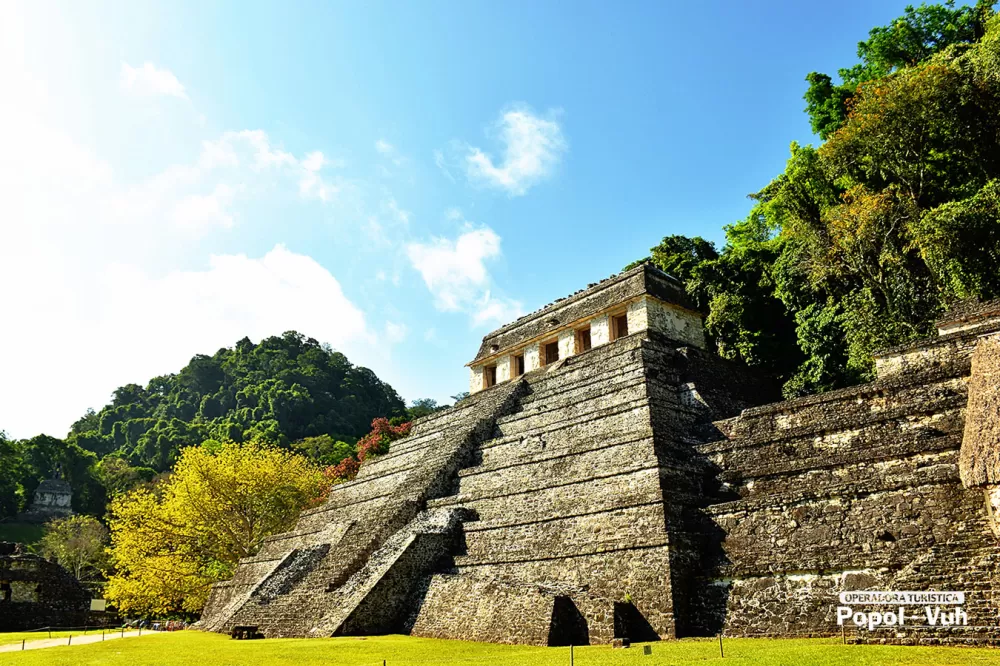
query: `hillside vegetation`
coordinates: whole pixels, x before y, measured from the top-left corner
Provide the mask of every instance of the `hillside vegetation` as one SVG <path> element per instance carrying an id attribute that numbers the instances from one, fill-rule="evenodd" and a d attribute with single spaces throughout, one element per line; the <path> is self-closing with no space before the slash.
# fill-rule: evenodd
<path id="1" fill-rule="evenodd" d="M 90 410 L 73 425 L 65 439 L 43 435 L 15 442 L 0 434 L 0 519 L 24 509 L 38 483 L 58 468 L 73 486 L 75 510 L 102 516 L 109 498 L 169 470 L 183 448 L 208 441 L 257 442 L 295 449 L 318 464 L 334 465 L 356 453 L 355 445 L 378 417 L 406 417 L 406 406 L 396 391 L 367 368 L 355 366 L 342 354 L 294 331 L 253 343 L 246 338 L 209 356 L 197 355 L 177 373 L 152 378 L 145 386 L 130 383 L 115 390 L 110 403 L 98 411 Z"/>

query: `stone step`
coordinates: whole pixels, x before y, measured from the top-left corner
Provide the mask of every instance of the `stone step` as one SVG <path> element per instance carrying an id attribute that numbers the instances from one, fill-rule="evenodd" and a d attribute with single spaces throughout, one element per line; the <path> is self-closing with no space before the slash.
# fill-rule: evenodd
<path id="1" fill-rule="evenodd" d="M 580 409 L 567 415 L 553 413 L 549 419 L 509 423 L 500 431 L 500 435 L 479 447 L 485 458 L 491 449 L 507 446 L 520 442 L 525 439 L 542 437 L 547 441 L 556 441 L 591 436 L 606 430 L 611 434 L 615 431 L 617 424 L 605 423 L 610 417 L 618 417 L 627 419 L 628 423 L 623 424 L 623 428 L 630 431 L 652 429 L 649 420 L 649 404 L 645 397 L 638 397 L 630 401 L 618 403 L 608 407 L 585 405 Z M 595 426 L 590 430 L 581 427 L 591 423 Z"/>
<path id="2" fill-rule="evenodd" d="M 473 511 L 480 520 L 465 524 L 466 532 L 495 529 L 533 523 L 546 522 L 579 514 L 593 514 L 653 502 L 661 502 L 657 467 L 638 467 L 613 475 L 599 476 L 580 481 L 557 484 L 510 494 L 492 496 L 480 495 L 474 499 L 466 495 L 463 502 L 454 506 L 463 506 Z"/>
<path id="3" fill-rule="evenodd" d="M 446 535 L 457 530 L 464 516 L 464 511 L 457 509 L 437 509 L 421 513 L 405 527 L 394 534 L 369 556 L 365 554 L 366 562 L 358 571 L 341 584 L 335 585 L 325 600 L 325 605 L 330 609 L 316 624 L 309 633 L 315 636 L 329 636 L 341 634 L 362 605 L 380 583 L 392 575 L 392 571 L 410 551 L 419 550 L 417 543 L 429 535 Z M 428 571 L 437 559 L 426 552 L 420 552 L 416 554 L 419 566 Z M 396 577 L 416 583 L 417 577 L 412 570 Z M 355 617 L 354 621 L 363 625 L 367 618 Z M 446 544 L 437 542 L 438 550 Z"/>
<path id="4" fill-rule="evenodd" d="M 792 426 L 787 424 L 770 432 L 759 431 L 751 435 L 734 435 L 731 439 L 721 440 L 697 446 L 698 450 L 705 454 L 711 454 L 758 447 L 779 442 L 792 442 L 828 434 L 896 421 L 919 417 L 925 415 L 945 414 L 963 409 L 967 400 L 963 392 L 925 400 L 915 400 L 902 402 L 890 408 L 864 411 L 807 421 L 801 425 Z"/>
<path id="5" fill-rule="evenodd" d="M 653 456 L 653 438 L 648 432 L 640 435 L 625 433 L 615 437 L 596 437 L 570 441 L 558 440 L 542 449 L 527 451 L 519 456 L 510 456 L 496 461 L 463 468 L 458 473 L 460 478 L 500 471 L 511 467 L 528 466 L 619 446 L 635 443 L 648 443 L 649 454 Z M 512 443 L 520 440 L 505 438 L 505 442 Z"/>
<path id="6" fill-rule="evenodd" d="M 869 436 L 865 432 L 835 433 L 831 437 L 847 434 L 845 438 L 837 438 L 834 445 L 828 445 L 826 440 L 818 438 L 792 442 L 782 442 L 773 446 L 764 446 L 709 455 L 708 460 L 720 469 L 728 470 L 720 476 L 724 480 L 738 479 L 741 483 L 747 480 L 841 467 L 863 462 L 875 462 L 958 449 L 961 445 L 962 431 L 950 429 L 942 432 L 914 431 L 905 436 L 897 434 L 884 438 Z M 885 446 L 886 441 L 894 442 L 890 448 Z"/>
<path id="7" fill-rule="evenodd" d="M 741 499 L 710 504 L 703 509 L 710 517 L 724 514 L 745 513 L 827 500 L 833 497 L 850 497 L 854 495 L 866 495 L 878 492 L 890 492 L 910 489 L 914 488 L 913 479 L 903 481 L 881 483 L 874 481 L 863 488 L 852 487 L 850 483 L 828 488 L 810 488 L 804 491 L 800 487 L 781 493 L 771 493 L 760 496 L 754 495 Z M 928 486 L 953 484 L 958 480 L 957 467 L 943 472 L 936 469 L 929 470 L 923 485 Z"/>
<path id="8" fill-rule="evenodd" d="M 960 372 L 941 370 L 925 381 L 873 383 L 744 410 L 734 427 L 732 437 L 747 440 L 768 439 L 786 431 L 821 423 L 830 425 L 839 423 L 848 424 L 859 418 L 864 418 L 905 405 L 938 404 L 952 398 L 965 399 L 967 393 L 965 385 L 967 377 Z"/>
<path id="9" fill-rule="evenodd" d="M 667 539 L 662 502 L 658 496 L 644 503 L 617 508 L 602 508 L 589 513 L 564 515 L 544 520 L 532 517 L 514 526 L 503 526 L 498 521 L 491 524 L 482 522 L 470 523 L 465 530 L 465 556 L 480 561 L 516 561 L 559 558 L 571 555 L 644 547 L 664 543 Z"/>
<path id="10" fill-rule="evenodd" d="M 568 412 L 584 409 L 597 403 L 612 404 L 636 395 L 645 396 L 645 379 L 639 372 L 626 375 L 618 375 L 612 378 L 603 378 L 592 385 L 563 392 L 552 394 L 547 398 L 531 403 L 515 413 L 498 420 L 498 426 L 503 430 L 516 423 L 530 419 L 548 419 L 563 417 Z"/>

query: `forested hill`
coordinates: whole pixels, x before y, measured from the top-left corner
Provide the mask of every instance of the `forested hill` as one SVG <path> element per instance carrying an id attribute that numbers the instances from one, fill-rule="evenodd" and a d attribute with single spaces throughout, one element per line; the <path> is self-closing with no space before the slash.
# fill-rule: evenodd
<path id="1" fill-rule="evenodd" d="M 294 331 L 268 338 L 256 344 L 245 338 L 211 356 L 197 355 L 178 373 L 152 378 L 145 387 L 133 383 L 114 390 L 112 402 L 97 412 L 90 410 L 71 427 L 68 442 L 103 457 L 113 452 L 133 465 L 162 471 L 169 468 L 181 448 L 202 443 L 206 439 L 241 442 L 255 440 L 284 445 L 312 436 L 329 435 L 335 440 L 353 441 L 368 432 L 373 418 L 405 415 L 405 404 L 395 390 L 368 369 L 352 365 L 344 355 Z"/>

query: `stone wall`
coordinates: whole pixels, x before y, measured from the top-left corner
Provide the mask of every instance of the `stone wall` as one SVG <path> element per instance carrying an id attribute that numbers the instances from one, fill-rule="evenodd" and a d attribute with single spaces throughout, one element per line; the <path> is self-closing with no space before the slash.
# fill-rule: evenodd
<path id="1" fill-rule="evenodd" d="M 0 632 L 30 630 L 49 626 L 66 627 L 84 626 L 88 621 L 90 606 L 90 595 L 71 574 L 57 564 L 28 553 L 21 544 L 0 542 Z"/>
<path id="2" fill-rule="evenodd" d="M 607 315 L 603 315 L 590 320 L 591 332 L 591 341 L 593 347 L 601 346 L 610 342 L 610 320 Z"/>
<path id="3" fill-rule="evenodd" d="M 650 328 L 672 339 L 686 343 L 698 348 L 702 348 L 706 346 L 701 316 L 694 312 L 671 306 L 656 299 L 648 296 L 637 301 L 635 307 L 630 309 L 630 314 L 629 326 L 632 331 L 632 310 L 635 310 L 640 328 Z"/>
<path id="4" fill-rule="evenodd" d="M 959 451 L 963 444 L 971 356 L 982 331 L 965 331 L 884 353 L 876 383 L 744 411 L 739 418 L 719 424 L 728 438 L 696 447 L 704 457 L 703 492 L 710 504 L 689 514 L 691 528 L 699 533 L 702 570 L 692 594 L 690 633 L 747 636 L 831 635 L 840 633 L 836 620 L 837 593 L 844 590 L 964 590 L 970 625 L 942 631 L 923 627 L 859 634 L 850 626 L 851 640 L 980 643 L 1000 638 L 1000 562 L 982 490 L 965 488 L 959 475 Z"/>
<path id="5" fill-rule="evenodd" d="M 983 487 L 994 488 L 1000 485 L 1000 412 L 1000 334 L 994 333 L 979 338 L 972 359 L 969 395 L 960 461 L 962 482 L 968 487 Z"/>

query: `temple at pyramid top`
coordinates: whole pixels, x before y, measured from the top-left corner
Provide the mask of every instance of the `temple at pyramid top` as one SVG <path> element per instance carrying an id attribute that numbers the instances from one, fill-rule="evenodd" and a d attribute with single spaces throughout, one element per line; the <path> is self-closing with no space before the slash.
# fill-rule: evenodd
<path id="1" fill-rule="evenodd" d="M 560 299 L 486 335 L 476 356 L 470 363 L 470 392 L 474 393 L 577 354 L 638 332 L 652 329 L 671 339 L 701 348 L 705 346 L 702 318 L 691 303 L 679 281 L 651 264 L 644 264 L 594 284 L 565 298 Z"/>

